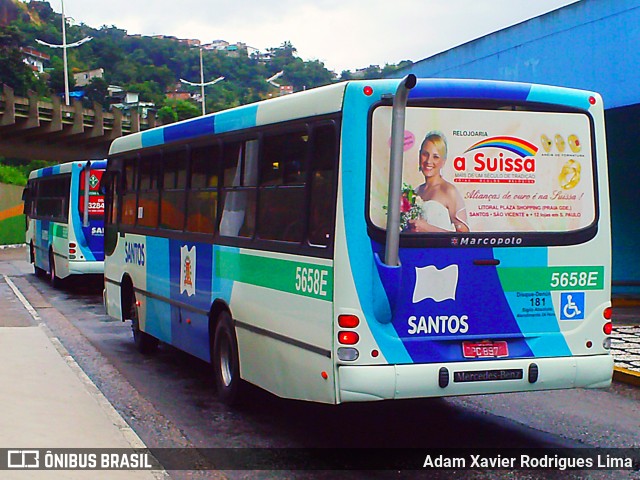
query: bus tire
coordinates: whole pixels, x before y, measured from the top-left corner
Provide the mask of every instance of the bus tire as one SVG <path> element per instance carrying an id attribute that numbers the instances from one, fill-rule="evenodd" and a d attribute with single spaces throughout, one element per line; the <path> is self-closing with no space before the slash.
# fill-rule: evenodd
<path id="1" fill-rule="evenodd" d="M 158 347 L 159 340 L 145 332 L 141 331 L 139 327 L 139 317 L 138 306 L 136 300 L 135 293 L 131 293 L 130 309 L 129 310 L 128 317 L 132 322 L 131 328 L 132 328 L 133 337 L 136 348 L 140 353 L 148 355 L 156 352 Z"/>
<path id="2" fill-rule="evenodd" d="M 230 406 L 236 405 L 241 402 L 245 385 L 243 380 L 240 377 L 239 358 L 236 335 L 231 316 L 228 311 L 222 311 L 219 315 L 216 327 L 211 358 L 211 362 L 219 400 L 223 403 Z"/>
<path id="3" fill-rule="evenodd" d="M 55 264 L 55 256 L 52 249 L 49 252 L 49 282 L 53 288 L 57 288 L 61 287 L 62 280 L 57 276 Z"/>
<path id="4" fill-rule="evenodd" d="M 36 263 L 36 257 L 35 248 L 32 241 L 31 241 L 30 246 L 30 261 L 33 265 L 34 269 L 34 274 L 39 277 L 45 276 L 44 275 L 45 271 L 37 266 Z"/>

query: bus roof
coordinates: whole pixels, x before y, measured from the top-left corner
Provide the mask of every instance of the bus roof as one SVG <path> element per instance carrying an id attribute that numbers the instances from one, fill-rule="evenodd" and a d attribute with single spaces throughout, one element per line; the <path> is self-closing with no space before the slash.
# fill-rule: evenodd
<path id="1" fill-rule="evenodd" d="M 37 178 L 67 173 L 71 172 L 74 164 L 84 167 L 88 160 L 83 160 L 81 161 L 75 161 L 43 168 L 31 171 L 29 175 L 29 179 Z M 89 160 L 91 163 L 91 167 L 95 169 L 106 169 L 107 164 L 107 160 Z"/>
<path id="2" fill-rule="evenodd" d="M 339 112 L 342 110 L 345 93 L 348 87 L 360 88 L 369 85 L 375 88 L 377 94 L 371 97 L 373 102 L 383 95 L 394 93 L 401 79 L 380 79 L 342 82 L 254 103 L 190 119 L 117 138 L 111 144 L 109 155 L 113 155 L 209 135 L 225 133 L 274 123 Z M 410 93 L 408 98 L 482 99 L 545 103 L 589 110 L 592 98 L 597 98 L 601 109 L 601 99 L 596 93 L 568 88 L 534 84 L 487 80 L 465 79 L 431 78 L 433 79 L 419 79 L 417 85 Z"/>
<path id="3" fill-rule="evenodd" d="M 140 132 L 115 139 L 111 145 L 109 154 L 112 155 L 142 148 L 157 146 L 176 141 L 199 137 L 205 135 L 225 133 L 247 128 L 318 115 L 330 114 L 341 111 L 343 98 L 347 82 L 343 82 L 325 86 L 246 105 L 227 110 L 198 117 Z"/>

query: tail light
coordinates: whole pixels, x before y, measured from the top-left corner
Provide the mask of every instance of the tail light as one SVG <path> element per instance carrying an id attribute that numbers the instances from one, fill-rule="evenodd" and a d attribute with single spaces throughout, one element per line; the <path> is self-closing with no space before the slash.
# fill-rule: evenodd
<path id="1" fill-rule="evenodd" d="M 347 345 L 355 345 L 359 340 L 359 336 L 356 332 L 350 331 L 340 331 L 338 334 L 338 340 L 340 344 Z"/>
<path id="2" fill-rule="evenodd" d="M 359 325 L 360 321 L 358 317 L 354 315 L 339 315 L 338 318 L 338 323 L 341 328 L 355 328 Z"/>

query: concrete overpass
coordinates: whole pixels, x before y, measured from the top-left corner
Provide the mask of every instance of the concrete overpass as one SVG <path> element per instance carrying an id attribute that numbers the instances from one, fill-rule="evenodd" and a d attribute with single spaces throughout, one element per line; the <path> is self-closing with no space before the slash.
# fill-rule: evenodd
<path id="1" fill-rule="evenodd" d="M 85 109 L 79 100 L 74 100 L 72 106 L 62 105 L 59 97 L 53 97 L 51 103 L 39 99 L 35 93 L 30 93 L 27 98 L 16 97 L 10 87 L 4 84 L 0 101 L 0 156 L 29 159 L 37 159 L 63 162 L 81 159 L 91 159 L 104 158 L 113 139 L 127 134 L 154 127 L 156 123 L 155 116 L 150 115 L 146 120 L 141 120 L 137 111 L 132 110 L 131 117 L 124 118 L 121 110 L 115 109 L 111 112 L 104 112 L 99 104 L 94 104 L 94 109 Z"/>

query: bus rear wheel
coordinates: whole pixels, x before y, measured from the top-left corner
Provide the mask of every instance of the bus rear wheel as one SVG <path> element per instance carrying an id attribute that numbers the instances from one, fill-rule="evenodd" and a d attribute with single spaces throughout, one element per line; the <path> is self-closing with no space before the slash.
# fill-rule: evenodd
<path id="1" fill-rule="evenodd" d="M 239 357 L 235 331 L 231 317 L 229 313 L 225 311 L 220 313 L 216 328 L 211 359 L 212 366 L 219 399 L 225 404 L 231 406 L 240 403 L 244 394 L 245 385 L 244 381 L 240 378 Z"/>
<path id="2" fill-rule="evenodd" d="M 36 276 L 41 277 L 46 273 L 44 270 L 37 266 L 36 261 L 36 255 L 35 248 L 32 242 L 30 244 L 30 261 L 33 265 L 34 269 L 34 272 Z"/>
<path id="3" fill-rule="evenodd" d="M 156 338 L 140 330 L 139 325 L 139 315 L 137 302 L 134 294 L 132 293 L 129 313 L 128 317 L 132 322 L 132 330 L 134 342 L 137 350 L 143 354 L 152 354 L 157 350 L 159 342 Z"/>
<path id="4" fill-rule="evenodd" d="M 53 288 L 57 288 L 61 286 L 62 279 L 57 276 L 55 264 L 55 258 L 54 254 L 52 250 L 50 250 L 49 255 L 49 279 L 50 283 Z"/>

